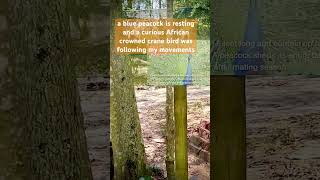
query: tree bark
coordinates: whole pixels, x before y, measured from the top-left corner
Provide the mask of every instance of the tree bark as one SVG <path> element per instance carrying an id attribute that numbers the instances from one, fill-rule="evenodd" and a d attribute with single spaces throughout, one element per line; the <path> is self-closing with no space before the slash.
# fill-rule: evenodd
<path id="1" fill-rule="evenodd" d="M 1 153 L 5 152 L 7 156 L 6 160 L 0 162 L 0 172 L 6 172 L 3 177 L 10 180 L 28 179 L 35 180 L 90 180 L 92 177 L 84 129 L 83 115 L 81 111 L 79 93 L 70 50 L 70 41 L 69 18 L 65 1 L 37 0 L 33 1 L 13 0 L 9 2 L 8 20 L 10 35 L 9 45 L 10 49 L 8 66 L 1 79 L 1 106 L 0 110 L 1 122 L 1 131 L 0 138 L 2 146 Z"/>
<path id="2" fill-rule="evenodd" d="M 145 153 L 139 117 L 136 101 L 135 93 L 132 70 L 130 63 L 130 57 L 128 56 L 115 54 L 115 52 L 111 52 L 111 102 L 111 137 L 113 152 L 114 165 L 115 175 L 114 179 L 119 180 L 129 180 L 138 179 L 145 174 L 146 170 L 145 163 Z M 122 17 L 122 0 L 113 0 L 111 6 L 113 8 L 112 15 L 112 19 L 118 18 Z M 114 46 L 113 37 L 114 33 L 112 28 L 111 37 L 111 46 Z"/>
<path id="3" fill-rule="evenodd" d="M 174 10 L 173 8 L 174 4 L 174 0 L 167 0 L 167 18 L 173 18 Z"/>

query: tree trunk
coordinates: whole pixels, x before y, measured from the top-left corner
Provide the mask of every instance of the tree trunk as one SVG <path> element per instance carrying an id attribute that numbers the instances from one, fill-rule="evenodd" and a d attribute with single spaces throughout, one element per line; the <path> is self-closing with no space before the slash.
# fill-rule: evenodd
<path id="1" fill-rule="evenodd" d="M 125 55 L 124 56 L 118 55 L 113 52 L 111 54 L 111 102 L 111 138 L 114 158 L 115 180 L 129 180 L 138 179 L 145 174 L 145 154 L 138 111 L 136 101 L 133 79 L 132 69 L 130 63 L 130 57 Z M 118 18 L 122 17 L 122 0 L 113 0 L 111 6 L 113 8 L 112 15 L 112 19 Z M 114 32 L 111 32 L 111 47 L 114 46 L 113 38 Z"/>
<path id="2" fill-rule="evenodd" d="M 183 180 L 188 180 L 188 155 L 187 134 L 187 95 L 186 86 L 175 86 L 174 89 L 174 112 L 175 118 L 174 116 L 175 122 L 175 160 L 176 179 Z"/>
<path id="3" fill-rule="evenodd" d="M 7 71 L 1 72 L 1 107 L 0 111 L 1 121 L 1 133 L 0 138 L 2 147 L 0 151 L 6 153 L 7 157 L 3 162 L 1 158 L 0 173 L 7 172 L 2 176 L 6 179 L 58 180 L 90 180 L 92 177 L 88 155 L 83 118 L 80 105 L 79 92 L 70 53 L 70 41 L 69 18 L 66 6 L 66 1 L 37 0 L 33 1 L 11 0 L 9 6 L 9 12 L 8 19 L 10 31 L 10 39 L 9 43 L 10 51 Z"/>
<path id="4" fill-rule="evenodd" d="M 211 157 L 210 164 L 211 180 L 246 180 L 246 123 L 245 119 L 246 115 L 245 106 L 245 76 L 213 76 L 211 79 L 211 84 L 212 88 L 211 93 L 211 101 L 213 104 L 211 107 L 211 133 L 212 131 L 211 140 Z"/>
<path id="5" fill-rule="evenodd" d="M 174 88 L 167 85 L 166 90 L 166 113 L 167 117 L 166 122 L 166 163 L 167 179 L 170 180 L 174 180 L 175 178 L 175 154 L 174 156 L 175 150 L 175 130 L 174 109 Z M 172 18 L 173 16 L 173 0 L 167 0 L 167 18 Z M 161 0 L 159 0 L 159 5 L 161 4 Z"/>
<path id="6" fill-rule="evenodd" d="M 174 163 L 175 157 L 174 159 L 175 147 L 175 128 L 174 113 L 173 115 L 174 109 L 174 96 L 173 87 L 167 86 L 166 89 L 166 163 L 167 179 L 170 180 L 174 180 L 175 178 Z"/>

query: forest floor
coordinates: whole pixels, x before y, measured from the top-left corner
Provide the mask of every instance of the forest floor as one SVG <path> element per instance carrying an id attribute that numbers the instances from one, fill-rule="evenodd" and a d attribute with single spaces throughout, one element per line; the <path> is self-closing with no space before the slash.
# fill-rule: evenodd
<path id="1" fill-rule="evenodd" d="M 246 90 L 247 106 L 247 180 L 265 180 L 282 179 L 286 180 L 317 179 L 320 175 L 320 77 L 291 76 L 275 77 L 256 76 L 247 78 Z M 85 119 L 87 140 L 92 168 L 95 180 L 102 180 L 109 179 L 108 174 L 110 169 L 109 146 L 109 124 L 107 120 L 109 104 L 108 99 L 108 94 L 107 90 L 88 91 L 83 89 L 84 79 L 80 79 L 80 91 L 82 107 Z M 139 87 L 136 91 L 137 102 L 141 123 L 148 165 L 154 166 L 165 172 L 165 142 L 164 138 L 165 116 L 165 88 L 145 87 Z M 190 135 L 193 128 L 199 125 L 200 121 L 209 119 L 210 105 L 209 101 L 210 93 L 209 87 L 203 87 L 189 86 L 188 91 L 188 129 Z M 198 177 L 198 180 L 209 180 L 209 164 L 190 153 L 189 158 L 189 174 Z"/>

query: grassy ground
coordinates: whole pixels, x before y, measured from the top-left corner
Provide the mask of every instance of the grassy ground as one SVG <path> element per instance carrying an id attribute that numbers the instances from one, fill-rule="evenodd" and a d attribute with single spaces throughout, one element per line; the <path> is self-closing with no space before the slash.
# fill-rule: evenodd
<path id="1" fill-rule="evenodd" d="M 167 55 L 151 56 L 148 58 L 150 61 L 150 65 L 148 68 L 148 84 L 153 85 L 182 85 L 182 81 L 185 77 L 187 68 L 188 60 L 188 54 L 175 54 L 173 55 Z M 207 40 L 197 40 L 197 49 L 196 53 L 192 54 L 192 58 L 191 62 L 193 85 L 209 85 L 210 63 L 210 42 Z"/>

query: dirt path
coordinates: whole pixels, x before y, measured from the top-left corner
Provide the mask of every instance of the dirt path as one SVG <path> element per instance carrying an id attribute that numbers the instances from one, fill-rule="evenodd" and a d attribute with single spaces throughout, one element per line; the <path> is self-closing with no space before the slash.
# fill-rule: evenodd
<path id="1" fill-rule="evenodd" d="M 319 112 L 320 108 L 320 77 L 312 78 L 308 78 L 304 76 L 283 76 L 281 77 L 264 77 L 248 78 L 246 87 L 247 105 L 247 118 L 249 123 L 254 123 L 265 118 L 277 118 L 293 116 L 297 115 L 314 113 Z"/>
<path id="2" fill-rule="evenodd" d="M 136 92 L 137 101 L 139 114 L 141 122 L 142 130 L 144 141 L 147 158 L 148 165 L 158 167 L 164 172 L 165 170 L 165 134 L 164 130 L 166 119 L 165 107 L 166 93 L 166 88 L 143 87 L 145 88 L 139 88 Z M 198 125 L 201 120 L 209 120 L 210 110 L 209 112 L 210 107 L 209 100 L 210 91 L 209 87 L 194 87 L 192 86 L 187 89 L 188 95 L 188 135 L 191 135 L 191 129 Z M 199 180 L 205 180 L 209 179 L 209 164 L 189 153 L 188 162 L 189 160 L 189 176 L 197 176 Z"/>

